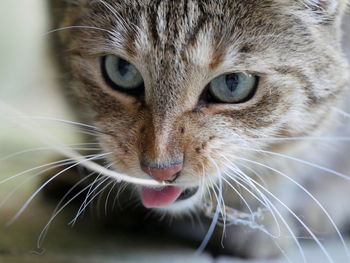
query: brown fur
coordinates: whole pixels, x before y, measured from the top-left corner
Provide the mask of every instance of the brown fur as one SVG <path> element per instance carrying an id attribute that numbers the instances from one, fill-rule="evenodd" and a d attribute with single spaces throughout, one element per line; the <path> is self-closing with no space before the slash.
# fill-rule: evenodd
<path id="1" fill-rule="evenodd" d="M 83 111 L 88 113 L 84 118 L 105 132 L 98 138 L 104 150 L 114 152 L 111 161 L 118 162 L 114 169 L 133 176 L 145 177 L 139 163 L 146 162 L 159 167 L 184 160 L 184 168 L 177 183 L 197 185 L 203 178 L 203 168 L 207 177 L 217 174 L 213 159 L 224 173 L 228 171 L 221 156 L 236 156 L 257 160 L 265 160 L 269 164 L 277 162 L 250 151 L 242 151 L 241 147 L 251 147 L 255 149 L 274 149 L 282 153 L 296 153 L 300 156 L 311 150 L 305 141 L 286 142 L 256 141 L 233 141 L 238 138 L 267 138 L 287 134 L 291 137 L 298 136 L 313 136 L 329 129 L 333 117 L 330 107 L 338 104 L 348 82 L 348 67 L 340 46 L 341 35 L 340 24 L 346 1 L 340 1 L 337 10 L 331 10 L 329 3 L 334 1 L 322 1 L 321 5 L 312 5 L 300 0 L 243 0 L 187 0 L 167 1 L 135 0 L 75 1 L 72 5 L 59 0 L 52 5 L 55 12 L 55 27 L 72 26 L 87 26 L 91 28 L 74 28 L 60 31 L 59 35 L 60 49 L 65 51 L 64 65 L 75 90 L 76 100 L 85 105 Z M 202 104 L 200 99 L 204 89 L 213 78 L 229 72 L 249 72 L 260 76 L 259 87 L 254 97 L 245 104 Z M 103 80 L 100 69 L 100 58 L 107 54 L 115 54 L 128 60 L 138 68 L 145 80 L 145 95 L 140 97 L 132 97 L 111 89 Z M 273 179 L 271 185 L 277 184 L 278 179 Z M 294 177 L 303 177 L 301 173 Z"/>

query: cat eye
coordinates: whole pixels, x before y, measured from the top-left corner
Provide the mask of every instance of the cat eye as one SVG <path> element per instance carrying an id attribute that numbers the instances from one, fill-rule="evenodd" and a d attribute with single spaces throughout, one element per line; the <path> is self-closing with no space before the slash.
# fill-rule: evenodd
<path id="1" fill-rule="evenodd" d="M 242 103 L 248 101 L 254 95 L 258 82 L 258 77 L 254 75 L 246 73 L 233 73 L 231 74 L 221 75 L 210 82 L 209 87 L 209 92 L 215 102 L 228 103 Z"/>
<path id="2" fill-rule="evenodd" d="M 104 77 L 106 81 L 113 89 L 133 94 L 143 92 L 144 88 L 144 83 L 143 78 L 141 74 L 136 67 L 124 59 L 114 55 L 108 55 L 103 58 L 102 65 L 102 69 Z"/>

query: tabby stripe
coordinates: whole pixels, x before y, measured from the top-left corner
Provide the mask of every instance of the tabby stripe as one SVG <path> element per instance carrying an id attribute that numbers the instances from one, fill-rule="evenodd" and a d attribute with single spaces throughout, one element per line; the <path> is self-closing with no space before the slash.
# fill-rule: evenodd
<path id="1" fill-rule="evenodd" d="M 160 6 L 160 5 L 162 2 L 162 0 L 157 0 L 156 4 L 155 4 L 154 8 L 149 10 L 150 11 L 148 15 L 148 28 L 151 35 L 151 38 L 153 42 L 153 45 L 157 45 L 157 44 L 159 41 L 158 30 L 157 32 L 158 24 L 158 13 Z"/>
<path id="2" fill-rule="evenodd" d="M 277 72 L 284 75 L 290 75 L 297 79 L 297 80 L 303 84 L 303 88 L 306 93 L 307 97 L 312 104 L 319 104 L 320 100 L 320 98 L 316 96 L 313 90 L 314 86 L 312 82 L 306 74 L 305 74 L 300 70 L 294 67 L 288 66 L 282 66 L 284 67 L 275 68 L 273 69 Z"/>
<path id="3" fill-rule="evenodd" d="M 197 42 L 197 38 L 199 33 L 206 24 L 207 24 L 208 20 L 208 16 L 203 14 L 205 14 L 205 13 L 201 4 L 202 3 L 198 3 L 198 4 L 200 11 L 200 16 L 194 28 L 189 32 L 188 32 L 185 40 L 186 46 L 192 46 Z"/>

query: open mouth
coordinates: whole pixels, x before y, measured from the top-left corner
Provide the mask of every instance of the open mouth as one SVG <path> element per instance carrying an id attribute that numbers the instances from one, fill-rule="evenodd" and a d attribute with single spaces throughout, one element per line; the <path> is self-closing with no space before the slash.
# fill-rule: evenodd
<path id="1" fill-rule="evenodd" d="M 179 201 L 183 201 L 188 199 L 195 195 L 198 191 L 198 187 L 194 188 L 186 188 L 186 189 L 176 186 L 167 186 L 162 188 L 154 188 L 142 187 L 140 193 L 142 202 L 145 207 L 150 208 L 156 208 L 165 207 Z"/>

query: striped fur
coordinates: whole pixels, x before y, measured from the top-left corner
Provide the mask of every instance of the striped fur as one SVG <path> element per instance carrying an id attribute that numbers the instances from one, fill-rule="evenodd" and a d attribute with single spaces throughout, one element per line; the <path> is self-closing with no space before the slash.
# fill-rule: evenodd
<path id="1" fill-rule="evenodd" d="M 332 130 L 334 116 L 330 107 L 339 105 L 348 85 L 348 66 L 340 46 L 341 37 L 340 22 L 348 1 L 324 0 L 126 0 L 67 1 L 56 0 L 51 6 L 55 28 L 75 26 L 59 32 L 56 42 L 64 57 L 62 64 L 77 102 L 82 104 L 78 111 L 86 113 L 82 118 L 104 130 L 105 134 L 98 138 L 105 151 L 115 152 L 111 161 L 116 161 L 115 170 L 137 177 L 145 177 L 138 164 L 144 160 L 158 167 L 185 159 L 185 166 L 177 183 L 196 185 L 208 177 L 216 180 L 217 169 L 213 161 L 219 166 L 223 175 L 227 170 L 222 155 L 229 159 L 234 156 L 261 161 L 273 165 L 301 180 L 308 175 L 269 156 L 262 156 L 253 151 L 244 151 L 241 147 L 268 150 L 304 157 L 305 153 L 313 155 L 319 149 L 304 141 L 243 141 L 236 138 L 248 138 L 318 136 Z M 257 93 L 249 102 L 235 105 L 200 104 L 199 100 L 207 84 L 216 77 L 227 72 L 253 72 L 261 77 Z M 100 59 L 105 54 L 114 54 L 123 57 L 135 65 L 143 75 L 146 89 L 144 98 L 138 99 L 110 89 L 101 78 Z M 269 254 L 265 247 L 254 252 L 248 242 L 241 253 L 252 256 Z M 271 189 L 281 187 L 276 176 L 269 180 Z M 228 249 L 235 250 L 237 243 L 229 238 Z M 272 173 L 264 169 L 259 169 L 263 176 Z M 193 203 L 188 209 L 193 209 L 201 205 Z M 236 203 L 233 199 L 227 196 L 227 202 Z"/>

